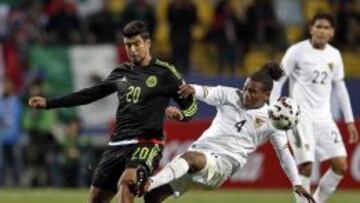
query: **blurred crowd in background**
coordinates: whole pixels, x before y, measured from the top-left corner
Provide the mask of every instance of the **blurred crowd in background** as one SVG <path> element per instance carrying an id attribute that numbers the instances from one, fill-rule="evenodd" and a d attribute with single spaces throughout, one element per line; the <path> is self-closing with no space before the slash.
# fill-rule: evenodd
<path id="1" fill-rule="evenodd" d="M 94 159 L 97 155 L 97 147 L 82 129 L 80 121 L 75 115 L 62 120 L 56 111 L 39 111 L 27 108 L 26 103 L 30 95 L 43 95 L 54 90 L 49 89 L 43 82 L 45 74 L 33 71 L 29 58 L 32 46 L 64 46 L 106 44 L 115 44 L 119 51 L 118 63 L 128 60 L 123 48 L 121 32 L 123 25 L 132 20 L 138 19 L 146 21 L 151 32 L 153 55 L 171 62 L 185 75 L 198 74 L 219 77 L 233 76 L 244 77 L 265 61 L 270 59 L 279 61 L 283 53 L 289 45 L 307 37 L 309 19 L 318 11 L 331 11 L 337 20 L 336 36 L 332 43 L 342 51 L 347 74 L 353 77 L 360 77 L 359 65 L 360 31 L 360 0 L 354 0 L 196 0 L 42 0 L 1 0 L 0 5 L 0 76 L 2 85 L 0 103 L 0 186 L 88 186 Z"/>

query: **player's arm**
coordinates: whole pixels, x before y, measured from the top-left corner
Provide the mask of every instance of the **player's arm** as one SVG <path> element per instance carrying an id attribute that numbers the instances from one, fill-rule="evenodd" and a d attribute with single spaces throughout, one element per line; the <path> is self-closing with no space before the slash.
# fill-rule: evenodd
<path id="1" fill-rule="evenodd" d="M 289 180 L 293 186 L 294 191 L 300 196 L 305 198 L 310 202 L 315 202 L 311 194 L 302 187 L 300 178 L 299 178 L 297 166 L 290 152 L 287 138 L 285 133 L 283 132 L 274 131 L 274 132 L 271 137 L 271 142 L 275 150 L 278 157 L 283 170 L 287 176 Z"/>
<path id="2" fill-rule="evenodd" d="M 193 95 L 189 95 L 188 97 L 182 97 L 179 93 L 178 95 L 179 88 L 182 84 L 186 84 L 185 83 L 180 74 L 176 72 L 176 74 L 170 74 L 167 79 L 170 84 L 170 92 L 171 96 L 179 106 L 179 109 L 172 107 L 169 109 L 174 108 L 173 111 L 171 109 L 170 112 L 171 112 L 177 116 L 171 116 L 170 118 L 180 121 L 187 121 L 193 118 L 198 110 L 198 106 L 196 100 Z M 180 114 L 179 116 L 177 111 L 180 111 L 181 115 Z M 167 112 L 166 113 L 168 117 L 169 117 Z"/>
<path id="3" fill-rule="evenodd" d="M 351 105 L 349 94 L 344 81 L 342 80 L 340 81 L 336 81 L 332 84 L 334 84 L 334 89 L 339 99 L 340 104 L 344 117 L 350 136 L 349 143 L 354 143 L 358 142 L 359 138 L 357 129 L 354 122 L 354 118 L 352 110 Z"/>
<path id="4" fill-rule="evenodd" d="M 354 118 L 351 105 L 350 98 L 346 85 L 344 81 L 344 70 L 343 63 L 340 52 L 338 52 L 338 54 L 335 72 L 335 76 L 333 80 L 333 85 L 334 91 L 338 98 L 339 103 L 340 101 L 340 106 L 345 120 L 349 134 L 350 134 L 349 143 L 354 143 L 358 142 L 359 138 L 357 129 L 354 122 Z"/>
<path id="5" fill-rule="evenodd" d="M 270 97 L 270 104 L 271 104 L 277 101 L 277 99 L 279 99 L 282 95 L 281 96 L 282 90 L 282 89 L 287 79 L 287 76 L 283 76 L 283 77 L 278 80 L 280 81 L 274 81 L 274 83 L 272 91 Z"/>
<path id="6" fill-rule="evenodd" d="M 194 95 L 195 98 L 210 105 L 217 106 L 223 104 L 231 98 L 228 98 L 229 94 L 227 93 L 232 92 L 236 93 L 237 89 L 228 87 L 220 86 L 206 86 L 191 84 L 184 84 L 180 86 L 179 90 L 179 94 L 183 97 L 187 97 L 190 95 Z"/>
<path id="7" fill-rule="evenodd" d="M 194 117 L 198 109 L 198 106 L 196 101 L 194 97 L 191 95 L 188 97 L 181 97 L 179 94 L 175 93 L 177 94 L 173 96 L 173 98 L 180 108 L 181 116 L 177 117 L 180 118 L 175 120 L 183 121 L 187 121 L 191 119 Z"/>
<path id="8" fill-rule="evenodd" d="M 276 101 L 281 95 L 282 89 L 288 77 L 289 76 L 296 65 L 296 47 L 292 46 L 286 52 L 283 58 L 282 57 L 281 65 L 284 72 L 284 76 L 277 81 L 274 82 L 274 84 L 271 95 L 270 96 L 270 103 L 272 103 Z"/>
<path id="9" fill-rule="evenodd" d="M 102 98 L 113 93 L 113 92 L 117 91 L 116 85 L 113 79 L 113 74 L 111 74 L 106 80 L 92 87 L 81 90 L 77 92 L 71 93 L 67 95 L 55 98 L 49 99 L 39 96 L 31 97 L 28 102 L 30 107 L 41 109 L 49 109 L 63 107 L 69 107 L 82 105 L 90 103 Z"/>

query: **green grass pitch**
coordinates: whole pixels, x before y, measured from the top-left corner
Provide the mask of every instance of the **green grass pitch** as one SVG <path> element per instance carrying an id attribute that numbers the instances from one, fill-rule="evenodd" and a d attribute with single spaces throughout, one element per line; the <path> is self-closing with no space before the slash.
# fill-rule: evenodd
<path id="1" fill-rule="evenodd" d="M 204 191 L 192 191 L 177 199 L 171 198 L 164 202 L 169 203 L 245 203 L 290 203 L 294 202 L 290 190 L 244 190 L 240 189 L 238 190 L 226 190 Z M 85 203 L 88 192 L 86 189 L 6 189 L 0 188 L 0 203 Z M 329 199 L 327 203 L 360 203 L 360 190 L 340 190 Z M 135 202 L 138 203 L 143 202 L 140 198 Z"/>

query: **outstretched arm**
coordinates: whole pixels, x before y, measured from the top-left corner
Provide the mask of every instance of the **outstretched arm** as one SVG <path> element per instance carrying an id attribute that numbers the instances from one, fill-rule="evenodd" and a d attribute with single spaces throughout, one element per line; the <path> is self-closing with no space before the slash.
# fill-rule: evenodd
<path id="1" fill-rule="evenodd" d="M 39 96 L 33 96 L 35 97 L 31 97 L 28 102 L 28 105 L 33 108 L 39 109 L 43 109 L 47 107 L 47 103 L 46 98 Z"/>
<path id="2" fill-rule="evenodd" d="M 312 202 L 316 203 L 315 202 L 311 194 L 302 187 L 297 168 L 295 161 L 292 156 L 288 147 L 286 136 L 287 135 L 279 135 L 281 134 L 273 136 L 271 142 L 275 150 L 280 161 L 280 163 L 285 173 L 292 184 L 295 192 L 300 196 L 306 198 L 310 203 Z"/>
<path id="3" fill-rule="evenodd" d="M 96 86 L 89 88 L 84 89 L 78 92 L 76 92 L 60 97 L 52 99 L 47 99 L 43 97 L 38 96 L 29 98 L 29 106 L 35 108 L 42 109 L 46 108 L 47 109 L 62 107 L 69 107 L 82 105 L 87 104 L 102 98 L 116 91 L 116 87 L 111 83 L 107 82 L 105 82 Z"/>
<path id="4" fill-rule="evenodd" d="M 216 87 L 208 86 L 204 86 L 192 84 L 184 84 L 180 86 L 179 92 L 180 96 L 185 98 L 191 95 L 192 95 L 197 99 L 206 103 L 210 105 L 217 106 L 218 106 L 224 103 L 229 100 L 229 94 L 225 93 L 227 92 L 232 92 L 236 93 L 237 89 L 228 87 L 220 86 L 214 86 Z"/>
<path id="5" fill-rule="evenodd" d="M 287 79 L 291 74 L 296 66 L 296 60 L 298 57 L 298 53 L 296 46 L 291 46 L 286 52 L 282 59 L 281 64 L 282 68 L 284 72 L 284 76 L 278 81 L 274 82 L 274 84 L 272 92 L 270 98 L 270 103 L 272 103 L 276 101 L 281 95 L 282 89 Z"/>
<path id="6" fill-rule="evenodd" d="M 29 106 L 33 108 L 44 109 L 48 109 L 62 107 L 69 107 L 82 105 L 90 103 L 102 98 L 113 93 L 117 91 L 117 86 L 116 79 L 119 78 L 119 68 L 115 68 L 111 73 L 106 79 L 95 86 L 83 89 L 77 92 L 71 93 L 67 95 L 60 97 L 51 99 L 47 99 L 43 97 L 39 96 L 31 97 L 28 102 Z"/>
<path id="7" fill-rule="evenodd" d="M 281 97 L 282 89 L 287 79 L 287 76 L 283 76 L 279 81 L 275 81 L 273 87 L 270 97 L 270 104 L 274 103 L 278 99 Z"/>

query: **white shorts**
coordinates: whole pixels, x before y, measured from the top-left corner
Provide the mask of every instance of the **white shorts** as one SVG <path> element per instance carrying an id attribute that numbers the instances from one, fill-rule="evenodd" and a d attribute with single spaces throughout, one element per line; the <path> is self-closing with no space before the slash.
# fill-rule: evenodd
<path id="1" fill-rule="evenodd" d="M 324 161 L 336 157 L 347 156 L 344 144 L 339 129 L 334 121 L 318 122 L 312 121 L 303 116 L 298 124 L 294 129 L 288 132 L 288 136 L 291 148 L 294 154 L 295 159 L 298 164 L 309 162 L 314 162 L 316 159 L 320 161 Z"/>
<path id="2" fill-rule="evenodd" d="M 174 192 L 177 196 L 184 194 L 187 191 L 192 188 L 199 188 L 208 190 L 220 187 L 232 174 L 232 169 L 231 165 L 228 160 L 223 158 L 214 152 L 209 150 L 195 149 L 191 148 L 187 151 L 194 151 L 202 153 L 206 156 L 206 160 L 207 162 L 205 168 L 199 172 L 192 174 L 187 174 L 180 178 L 170 183 Z"/>
<path id="3" fill-rule="evenodd" d="M 300 116 L 300 119 L 298 124 L 296 125 L 294 129 L 287 131 L 289 143 L 294 154 L 295 161 L 299 164 L 307 162 L 314 162 L 315 158 L 315 148 L 314 131 L 312 122 L 304 116 Z"/>
<path id="4" fill-rule="evenodd" d="M 318 160 L 323 161 L 336 157 L 345 157 L 348 155 L 347 154 L 343 140 L 339 130 L 335 122 L 331 121 L 333 122 L 314 122 L 314 129 L 316 148 L 315 146 L 316 157 Z"/>

